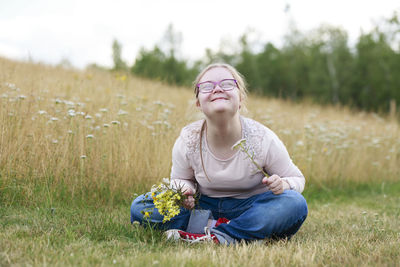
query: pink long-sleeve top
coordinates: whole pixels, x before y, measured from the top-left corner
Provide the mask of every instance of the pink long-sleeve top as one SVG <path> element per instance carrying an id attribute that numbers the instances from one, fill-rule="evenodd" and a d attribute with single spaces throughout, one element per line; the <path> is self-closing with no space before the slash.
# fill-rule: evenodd
<path id="1" fill-rule="evenodd" d="M 239 150 L 229 159 L 220 159 L 213 155 L 208 146 L 205 133 L 202 136 L 202 152 L 204 165 L 204 169 L 201 162 L 200 153 L 200 133 L 204 120 L 200 120 L 192 123 L 184 127 L 181 132 L 174 145 L 172 153 L 172 160 L 171 179 L 173 183 L 179 186 L 187 185 L 194 190 L 198 189 L 200 193 L 212 197 L 230 197 L 244 199 L 270 190 L 261 182 L 264 177 L 263 173 L 254 164 L 243 151 Z M 291 190 L 302 192 L 305 184 L 305 178 L 299 169 L 292 161 L 284 145 L 274 132 L 265 126 L 251 119 L 240 116 L 242 128 L 242 138 L 246 140 L 245 146 L 259 166 L 263 168 L 265 172 L 270 175 L 277 174 L 289 184 Z M 206 178 L 205 169 L 209 180 Z"/>

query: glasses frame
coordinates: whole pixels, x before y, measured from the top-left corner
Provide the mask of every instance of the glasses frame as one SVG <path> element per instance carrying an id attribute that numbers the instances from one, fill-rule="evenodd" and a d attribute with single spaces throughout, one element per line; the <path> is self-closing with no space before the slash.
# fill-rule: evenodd
<path id="1" fill-rule="evenodd" d="M 224 91 L 229 91 L 234 89 L 236 87 L 234 87 L 230 89 L 223 89 L 220 84 L 224 81 L 234 81 L 236 86 L 237 87 L 238 87 L 237 80 L 233 79 L 224 79 L 217 82 L 211 81 L 205 81 L 197 84 L 196 87 L 198 91 L 198 93 L 210 93 L 215 89 L 217 85 Z M 211 90 L 201 91 L 200 90 L 199 86 L 205 83 L 211 83 L 213 84 L 213 88 Z"/>

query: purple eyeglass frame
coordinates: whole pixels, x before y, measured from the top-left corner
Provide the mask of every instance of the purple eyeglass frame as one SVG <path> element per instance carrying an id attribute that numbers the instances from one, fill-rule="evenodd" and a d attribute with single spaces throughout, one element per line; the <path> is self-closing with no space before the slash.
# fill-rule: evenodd
<path id="1" fill-rule="evenodd" d="M 200 85 L 204 83 L 209 83 L 209 82 L 213 83 L 214 87 L 213 88 L 213 91 L 217 85 L 221 86 L 220 85 L 221 82 L 229 80 L 230 81 L 234 81 L 236 85 L 237 86 L 238 86 L 237 81 L 238 80 L 232 79 L 222 79 L 224 80 L 220 80 L 219 82 L 210 81 L 206 81 L 196 84 L 197 91 L 198 91 L 197 93 L 199 93 L 199 86 Z M 221 88 L 224 92 L 225 90 Z M 232 90 L 231 88 L 230 90 Z"/>

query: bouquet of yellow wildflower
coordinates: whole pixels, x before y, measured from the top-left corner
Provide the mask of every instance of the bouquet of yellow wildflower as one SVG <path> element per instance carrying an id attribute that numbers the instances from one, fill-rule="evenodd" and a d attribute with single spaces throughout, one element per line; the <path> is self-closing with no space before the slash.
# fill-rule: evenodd
<path id="1" fill-rule="evenodd" d="M 175 187 L 171 184 L 171 180 L 168 178 L 163 178 L 163 181 L 159 184 L 153 185 L 151 189 L 151 195 L 155 207 L 162 216 L 163 214 L 163 223 L 168 221 L 175 216 L 179 214 L 184 201 L 187 197 L 182 190 L 182 187 Z M 149 218 L 152 210 L 144 212 L 144 218 Z M 197 199 L 196 194 L 193 198 Z"/>

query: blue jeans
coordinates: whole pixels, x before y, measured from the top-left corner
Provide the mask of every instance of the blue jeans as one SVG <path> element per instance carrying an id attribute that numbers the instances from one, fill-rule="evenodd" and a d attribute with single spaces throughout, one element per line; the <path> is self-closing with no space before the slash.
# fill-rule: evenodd
<path id="1" fill-rule="evenodd" d="M 257 240 L 267 238 L 289 238 L 297 232 L 307 216 L 308 212 L 307 204 L 303 196 L 298 192 L 291 190 L 285 190 L 283 194 L 275 195 L 270 191 L 250 197 L 246 199 L 224 198 L 212 198 L 201 194 L 199 201 L 199 209 L 210 210 L 215 219 L 222 218 L 226 218 L 230 220 L 230 224 L 221 224 L 210 231 L 216 235 L 219 240 L 224 238 L 225 243 L 230 243 L 242 240 L 246 241 Z M 165 230 L 170 229 L 177 229 L 186 230 L 191 212 L 192 211 L 182 208 L 180 214 L 176 216 L 166 223 L 162 223 L 163 218 L 154 207 L 151 197 L 148 192 L 148 197 L 141 195 L 134 200 L 131 206 L 131 222 L 136 221 L 143 222 L 143 216 L 142 211 L 150 210 L 154 209 L 148 221 L 157 228 Z"/>

